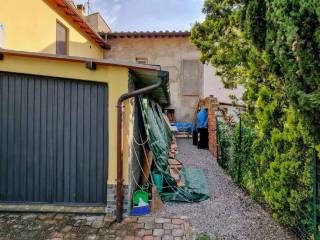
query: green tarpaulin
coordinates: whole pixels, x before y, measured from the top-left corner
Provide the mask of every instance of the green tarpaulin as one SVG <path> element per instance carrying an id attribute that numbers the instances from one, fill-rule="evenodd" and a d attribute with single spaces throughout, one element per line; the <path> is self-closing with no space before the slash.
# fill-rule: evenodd
<path id="1" fill-rule="evenodd" d="M 209 198 L 209 192 L 207 183 L 204 172 L 200 169 L 186 167 L 182 169 L 180 177 L 186 185 L 183 187 L 178 187 L 174 178 L 170 175 L 169 164 L 169 151 L 173 136 L 168 125 L 163 116 L 161 108 L 156 102 L 149 98 L 141 97 L 140 96 L 139 101 L 145 128 L 148 139 L 153 156 L 156 169 L 160 172 L 164 179 L 164 188 L 160 195 L 163 201 L 195 202 L 202 201 Z"/>

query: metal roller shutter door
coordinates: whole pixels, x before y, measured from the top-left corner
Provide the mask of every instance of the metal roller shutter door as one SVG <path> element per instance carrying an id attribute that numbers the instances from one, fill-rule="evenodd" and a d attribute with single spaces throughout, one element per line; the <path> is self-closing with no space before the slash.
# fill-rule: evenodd
<path id="1" fill-rule="evenodd" d="M 107 112 L 108 90 L 107 85 L 82 81 L 0 72 L 0 202 L 21 203 L 55 203 L 95 205 L 106 204 L 108 145 Z"/>

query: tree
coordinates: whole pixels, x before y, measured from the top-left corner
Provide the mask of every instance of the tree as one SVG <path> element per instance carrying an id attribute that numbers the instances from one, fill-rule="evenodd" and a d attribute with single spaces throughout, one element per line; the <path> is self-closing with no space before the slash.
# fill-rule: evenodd
<path id="1" fill-rule="evenodd" d="M 246 149 L 250 154 L 246 164 L 255 165 L 242 170 L 248 178 L 242 184 L 249 189 L 254 185 L 256 199 L 267 202 L 273 210 L 275 219 L 294 227 L 302 226 L 310 229 L 311 223 L 311 172 L 312 154 L 315 148 L 320 151 L 320 0 L 205 0 L 203 11 L 206 15 L 204 22 L 195 24 L 192 30 L 191 40 L 202 52 L 201 61 L 211 63 L 217 71 L 226 87 L 233 88 L 240 84 L 247 88 L 243 98 L 249 110 L 244 119 L 256 133 L 251 150 Z"/>

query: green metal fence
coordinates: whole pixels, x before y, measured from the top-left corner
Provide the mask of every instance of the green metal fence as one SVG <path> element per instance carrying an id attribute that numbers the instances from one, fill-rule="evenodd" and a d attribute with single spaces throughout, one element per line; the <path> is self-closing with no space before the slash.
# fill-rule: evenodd
<path id="1" fill-rule="evenodd" d="M 238 131 L 235 131 L 235 127 L 227 124 L 217 118 L 216 119 L 217 126 L 216 130 L 217 136 L 217 161 L 222 168 L 230 174 L 239 187 L 244 188 L 241 182 L 243 167 L 246 167 L 241 159 L 247 159 L 246 152 L 242 151 L 243 147 L 243 123 L 240 116 L 239 123 L 239 127 Z M 296 226 L 292 229 L 300 239 L 306 239 L 320 240 L 319 232 L 320 222 L 319 214 L 320 210 L 319 205 L 320 193 L 320 163 L 315 150 L 314 151 L 312 169 L 312 197 L 310 200 L 310 205 L 312 209 L 311 214 L 300 209 L 297 212 L 296 221 Z M 235 159 L 232 156 L 234 151 L 237 151 L 244 155 Z M 233 146 L 232 138 L 238 138 L 238 146 Z M 312 221 L 312 227 L 310 224 Z"/>

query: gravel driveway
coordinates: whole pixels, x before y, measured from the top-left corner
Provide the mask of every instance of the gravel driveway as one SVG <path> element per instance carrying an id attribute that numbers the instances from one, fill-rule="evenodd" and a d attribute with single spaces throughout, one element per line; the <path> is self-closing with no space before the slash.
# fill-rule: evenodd
<path id="1" fill-rule="evenodd" d="M 165 208 L 156 215 L 163 216 L 185 216 L 189 217 L 191 223 L 196 233 L 206 233 L 219 239 L 233 239 L 254 240 L 267 239 L 265 240 L 296 239 L 293 235 L 274 221 L 268 213 L 264 211 L 261 207 L 235 185 L 230 177 L 222 169 L 207 150 L 200 150 L 193 146 L 191 140 L 183 139 L 178 139 L 178 149 L 179 153 L 177 157 L 184 165 L 195 166 L 204 169 L 207 175 L 207 179 L 211 195 L 211 199 L 198 203 L 189 204 L 185 203 L 167 203 Z"/>

